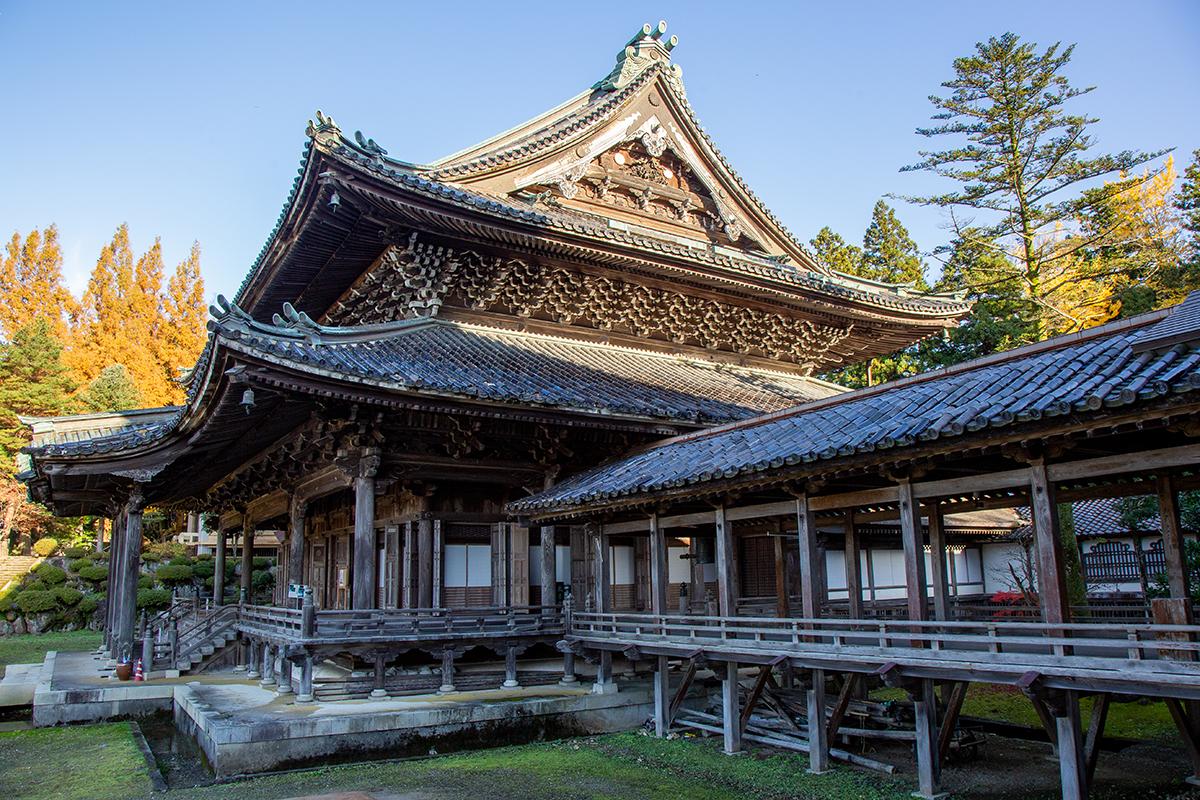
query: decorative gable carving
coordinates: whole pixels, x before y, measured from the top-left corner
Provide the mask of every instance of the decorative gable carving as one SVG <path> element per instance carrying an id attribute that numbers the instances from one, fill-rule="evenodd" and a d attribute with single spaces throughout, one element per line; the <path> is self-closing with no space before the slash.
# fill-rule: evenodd
<path id="1" fill-rule="evenodd" d="M 413 235 L 405 245 L 391 245 L 376 264 L 330 311 L 327 322 L 345 326 L 372 324 L 435 314 L 444 306 L 487 311 L 670 341 L 674 343 L 808 364 L 821 362 L 829 349 L 850 335 L 851 327 L 818 326 L 810 321 L 752 308 L 519 259 L 499 257 L 420 243 Z"/>

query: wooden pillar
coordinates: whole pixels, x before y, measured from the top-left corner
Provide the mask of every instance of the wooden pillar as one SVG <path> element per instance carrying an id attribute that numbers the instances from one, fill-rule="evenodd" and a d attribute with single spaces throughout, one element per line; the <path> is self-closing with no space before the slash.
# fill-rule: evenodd
<path id="1" fill-rule="evenodd" d="M 649 546 L 650 588 L 650 611 L 656 615 L 664 615 L 668 613 L 667 604 L 667 584 L 669 579 L 667 561 L 667 545 L 664 531 L 660 527 L 658 513 L 650 516 Z"/>
<path id="2" fill-rule="evenodd" d="M 106 517 L 99 517 L 97 521 L 97 534 L 94 546 L 94 551 L 97 553 L 102 552 L 104 548 L 104 539 L 107 521 Z"/>
<path id="3" fill-rule="evenodd" d="M 722 710 L 724 742 L 724 752 L 728 754 L 735 754 L 741 752 L 741 727 L 739 705 L 738 663 L 730 660 L 726 665 L 725 675 L 722 684 Z"/>
<path id="4" fill-rule="evenodd" d="M 588 537 L 585 526 L 575 525 L 569 528 L 569 550 L 571 566 L 570 577 L 571 594 L 577 609 L 584 603 L 589 591 L 588 584 L 589 566 L 590 558 Z"/>
<path id="5" fill-rule="evenodd" d="M 244 670 L 248 679 L 254 679 L 260 677 L 259 667 L 261 662 L 261 658 L 259 650 L 260 643 L 253 639 L 247 641 L 243 656 L 245 660 Z"/>
<path id="6" fill-rule="evenodd" d="M 933 681 L 929 679 L 921 679 L 913 697 L 915 724 L 917 770 L 918 774 L 918 791 L 915 796 L 930 799 L 940 797 L 940 770 L 936 713 L 936 700 Z"/>
<path id="7" fill-rule="evenodd" d="M 592 537 L 593 551 L 594 575 L 595 584 L 593 599 L 595 611 L 599 613 L 607 613 L 612 611 L 611 585 L 611 558 L 609 537 L 604 531 L 602 526 L 596 526 Z"/>
<path id="8" fill-rule="evenodd" d="M 925 567 L 919 508 L 913 497 L 912 483 L 906 478 L 899 482 L 898 488 L 900 524 L 905 562 L 906 589 L 908 616 L 909 620 L 924 620 L 928 619 Z"/>
<path id="9" fill-rule="evenodd" d="M 1087 795 L 1087 781 L 1078 696 L 1074 691 L 1064 690 L 1061 705 L 1055 718 L 1060 771 L 1061 790 L 1064 800 L 1083 800 Z"/>
<path id="10" fill-rule="evenodd" d="M 509 574 L 510 578 L 509 595 L 509 605 L 514 606 L 528 606 L 530 593 L 529 559 L 530 539 L 530 532 L 528 527 L 513 524 L 511 528 L 511 538 Z"/>
<path id="11" fill-rule="evenodd" d="M 811 675 L 811 685 L 807 692 L 807 730 L 809 746 L 809 772 L 813 774 L 821 774 L 829 770 L 829 744 L 826 723 L 826 701 L 825 670 L 813 669 Z"/>
<path id="12" fill-rule="evenodd" d="M 430 514 L 427 512 L 422 514 L 417 523 L 417 607 L 422 608 L 433 608 L 433 520 Z"/>
<path id="13" fill-rule="evenodd" d="M 797 522 L 797 533 L 801 587 L 802 616 L 807 619 L 814 619 L 819 616 L 821 591 L 819 586 L 820 574 L 817 562 L 819 555 L 815 517 L 808 503 L 807 494 L 802 494 L 797 497 L 795 505 Z"/>
<path id="14" fill-rule="evenodd" d="M 775 564 L 776 617 L 785 618 L 790 616 L 790 596 L 787 569 L 787 552 L 786 542 L 776 526 L 776 531 L 771 535 Z"/>
<path id="15" fill-rule="evenodd" d="M 540 605 L 544 607 L 553 607 L 556 603 L 556 530 L 554 526 L 542 526 L 540 530 L 541 588 L 541 596 Z"/>
<path id="16" fill-rule="evenodd" d="M 254 530 L 253 524 L 247 510 L 243 508 L 242 515 L 242 541 L 240 587 L 240 603 L 253 604 L 252 585 Z"/>
<path id="17" fill-rule="evenodd" d="M 135 634 L 136 613 L 136 603 L 142 544 L 142 513 L 145 501 L 141 486 L 135 486 L 126 505 L 124 539 L 123 543 L 122 574 L 118 576 L 120 597 L 118 609 L 119 615 L 115 620 L 116 634 L 116 653 L 119 657 L 128 652 L 130 659 L 134 655 L 133 651 Z"/>
<path id="18" fill-rule="evenodd" d="M 357 473 L 354 479 L 354 491 L 355 495 L 351 608 L 357 610 L 376 608 L 377 603 L 377 566 L 378 554 L 375 530 L 375 478 L 380 462 L 380 457 L 374 448 L 366 448 L 359 461 Z"/>
<path id="19" fill-rule="evenodd" d="M 935 501 L 927 507 L 930 552 L 931 579 L 934 604 L 934 618 L 940 621 L 950 620 L 950 602 L 946 561 L 947 555 L 943 513 L 939 504 Z"/>
<path id="20" fill-rule="evenodd" d="M 440 608 L 445 605 L 443 592 L 444 584 L 444 555 L 445 551 L 443 530 L 441 520 L 435 518 L 432 525 L 432 595 L 433 607 Z"/>
<path id="21" fill-rule="evenodd" d="M 414 573 L 414 569 L 416 550 L 416 535 L 414 523 L 410 521 L 405 523 L 403 532 L 402 573 L 402 599 L 401 604 L 403 608 L 408 609 L 417 607 L 417 590 Z"/>
<path id="22" fill-rule="evenodd" d="M 115 623 L 118 604 L 118 595 L 119 575 L 123 575 L 122 562 L 123 558 L 124 524 L 123 511 L 118 511 L 114 516 L 113 526 L 108 555 L 108 567 L 106 612 L 105 617 L 105 645 L 110 657 L 115 659 L 118 655 L 115 645 L 116 627 Z"/>
<path id="23" fill-rule="evenodd" d="M 289 584 L 303 585 L 307 583 L 304 560 L 304 536 L 307 505 L 294 494 L 290 501 L 289 512 L 288 565 L 287 575 Z M 302 598 L 298 597 L 288 601 L 286 605 L 296 608 L 301 608 Z"/>
<path id="24" fill-rule="evenodd" d="M 374 654 L 373 675 L 373 687 L 369 697 L 378 699 L 386 697 L 387 693 L 385 685 L 386 669 L 385 671 L 386 658 L 384 652 L 377 652 Z"/>
<path id="25" fill-rule="evenodd" d="M 502 685 L 505 688 L 518 688 L 519 686 L 517 663 L 518 646 L 514 644 L 507 644 L 505 652 L 505 679 Z"/>
<path id="26" fill-rule="evenodd" d="M 735 577 L 733 573 L 733 543 L 731 527 L 726 517 L 725 506 L 721 505 L 715 509 L 714 516 L 715 550 L 717 579 L 718 583 L 718 614 L 723 617 L 731 617 L 736 615 Z"/>
<path id="27" fill-rule="evenodd" d="M 260 687 L 266 688 L 274 683 L 274 646 L 269 643 L 264 642 L 261 652 L 260 681 Z"/>
<path id="28" fill-rule="evenodd" d="M 311 653 L 305 653 L 301 666 L 301 673 L 299 690 L 295 697 L 296 702 L 307 703 L 312 702 L 314 698 L 313 685 L 313 657 Z"/>
<path id="29" fill-rule="evenodd" d="M 284 649 L 281 645 L 277 653 L 279 657 L 279 669 L 276 675 L 275 685 L 277 694 L 289 694 L 293 692 L 292 681 L 292 670 L 291 663 L 284 655 Z"/>
<path id="30" fill-rule="evenodd" d="M 1170 597 L 1178 599 L 1190 599 L 1187 577 L 1187 568 L 1182 528 L 1179 511 L 1177 494 L 1172 477 L 1164 474 L 1157 476 L 1156 482 L 1163 546 Z"/>
<path id="31" fill-rule="evenodd" d="M 228 545 L 227 532 L 220 526 L 218 520 L 218 529 L 215 533 L 216 543 L 216 550 L 214 560 L 213 591 L 213 606 L 223 606 L 224 595 L 225 569 Z"/>
<path id="32" fill-rule="evenodd" d="M 1065 575 L 1059 526 L 1059 519 L 1054 487 L 1049 479 L 1045 464 L 1038 462 L 1030 466 L 1030 500 L 1035 533 L 1039 587 L 1038 587 L 1044 622 L 1051 624 L 1061 624 L 1070 620 L 1069 598 L 1065 584 Z"/>
<path id="33" fill-rule="evenodd" d="M 454 682 L 454 668 L 455 652 L 452 648 L 448 648 L 442 651 L 442 683 L 438 690 L 438 694 L 447 694 L 457 691 Z"/>
<path id="34" fill-rule="evenodd" d="M 846 513 L 844 546 L 845 578 L 847 587 L 848 605 L 848 618 L 853 619 L 862 619 L 862 587 L 860 549 L 858 533 L 854 509 L 848 509 Z"/>
<path id="35" fill-rule="evenodd" d="M 668 733 L 669 725 L 669 710 L 671 699 L 669 688 L 669 664 L 667 656 L 659 656 L 656 658 L 655 671 L 653 677 L 654 723 L 656 736 L 663 737 Z"/>

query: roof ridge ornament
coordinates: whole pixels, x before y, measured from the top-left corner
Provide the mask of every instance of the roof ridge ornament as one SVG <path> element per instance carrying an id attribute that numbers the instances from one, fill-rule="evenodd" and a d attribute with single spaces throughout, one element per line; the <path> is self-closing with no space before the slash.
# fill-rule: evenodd
<path id="1" fill-rule="evenodd" d="M 616 63 L 611 72 L 603 79 L 595 84 L 592 88 L 601 91 L 611 91 L 623 89 L 645 70 L 655 64 L 664 64 L 670 61 L 670 53 L 678 45 L 678 36 L 673 35 L 663 42 L 662 38 L 668 28 L 665 20 L 660 20 L 656 27 L 647 22 L 635 33 L 616 57 Z M 678 65 L 670 65 L 677 79 L 681 71 Z"/>
<path id="2" fill-rule="evenodd" d="M 319 108 L 315 113 L 316 121 L 309 120 L 306 129 L 306 135 L 318 143 L 328 146 L 339 142 L 343 139 L 341 129 L 331 116 L 325 115 Z"/>

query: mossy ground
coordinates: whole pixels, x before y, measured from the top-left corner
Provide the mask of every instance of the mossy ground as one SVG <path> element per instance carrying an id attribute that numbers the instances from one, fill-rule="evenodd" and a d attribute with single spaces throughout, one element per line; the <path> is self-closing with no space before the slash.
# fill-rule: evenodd
<path id="1" fill-rule="evenodd" d="M 64 728 L 49 728 L 0 733 L 0 797 L 27 800 L 114 800 L 148 796 L 150 788 L 146 764 L 132 737 L 129 723 L 116 723 Z"/>
<path id="2" fill-rule="evenodd" d="M 52 632 L 40 634 L 29 634 L 0 637 L 0 676 L 3 676 L 5 666 L 11 664 L 38 663 L 44 660 L 46 652 L 53 650 L 58 651 L 86 651 L 98 648 L 102 640 L 102 633 L 95 631 L 82 630 L 66 632 Z"/>

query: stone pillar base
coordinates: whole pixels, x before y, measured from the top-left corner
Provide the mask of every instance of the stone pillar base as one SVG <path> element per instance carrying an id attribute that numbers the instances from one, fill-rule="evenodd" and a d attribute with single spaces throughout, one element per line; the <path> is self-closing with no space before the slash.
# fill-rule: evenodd
<path id="1" fill-rule="evenodd" d="M 309 694 L 297 693 L 294 697 L 296 703 L 310 703 L 314 701 L 313 695 Z"/>
<path id="2" fill-rule="evenodd" d="M 270 689 L 274 688 L 276 684 L 273 679 L 263 679 L 259 681 L 260 688 Z"/>
<path id="3" fill-rule="evenodd" d="M 389 695 L 385 689 L 376 688 L 370 692 L 369 697 L 373 699 L 380 699 L 385 698 Z"/>
<path id="4" fill-rule="evenodd" d="M 240 664 L 235 666 L 233 670 L 235 672 L 246 672 L 247 668 L 245 664 Z"/>
<path id="5" fill-rule="evenodd" d="M 437 689 L 437 694 L 442 695 L 456 692 L 457 691 L 455 686 L 451 684 L 443 684 Z"/>
<path id="6" fill-rule="evenodd" d="M 606 683 L 593 683 L 591 693 L 602 695 L 613 694 L 618 692 L 618 688 L 616 682 L 610 682 Z"/>
<path id="7" fill-rule="evenodd" d="M 502 685 L 502 688 L 518 688 L 521 686 L 517 680 L 505 680 Z"/>
<path id="8" fill-rule="evenodd" d="M 559 682 L 560 685 L 569 686 L 577 685 L 579 682 L 576 676 L 572 675 L 568 675 L 563 677 Z"/>
<path id="9" fill-rule="evenodd" d="M 276 694 L 288 694 L 292 693 L 292 687 L 288 684 L 276 685 Z"/>
<path id="10" fill-rule="evenodd" d="M 260 677 L 260 673 L 256 670 L 252 669 L 247 671 L 246 677 L 250 679 L 256 679 Z"/>

